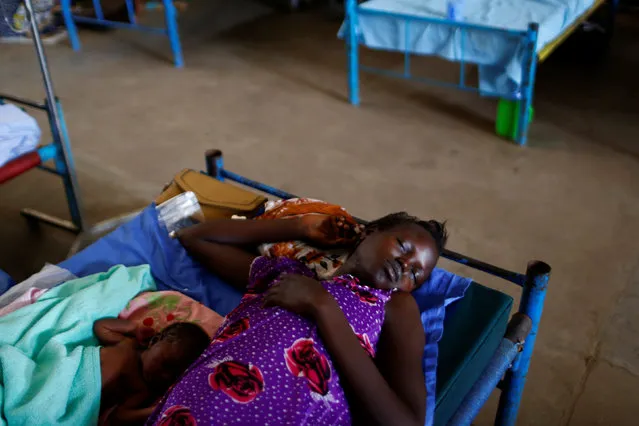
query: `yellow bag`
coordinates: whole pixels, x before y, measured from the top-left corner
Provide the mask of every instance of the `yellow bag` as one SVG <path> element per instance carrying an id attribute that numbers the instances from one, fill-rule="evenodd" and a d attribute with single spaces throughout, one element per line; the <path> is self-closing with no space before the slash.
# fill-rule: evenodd
<path id="1" fill-rule="evenodd" d="M 184 192 L 191 191 L 195 194 L 201 206 L 205 219 L 230 218 L 234 215 L 252 217 L 259 213 L 267 199 L 263 196 L 236 186 L 226 183 L 191 169 L 185 169 L 174 176 L 172 181 L 154 201 L 158 205 Z"/>

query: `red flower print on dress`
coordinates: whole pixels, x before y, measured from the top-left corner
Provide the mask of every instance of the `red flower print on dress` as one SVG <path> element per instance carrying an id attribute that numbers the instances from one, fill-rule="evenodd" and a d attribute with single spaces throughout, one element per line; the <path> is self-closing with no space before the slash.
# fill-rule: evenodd
<path id="1" fill-rule="evenodd" d="M 217 365 L 212 373 L 208 377 L 209 384 L 213 390 L 220 390 L 230 397 L 233 401 L 244 404 L 253 401 L 264 389 L 264 381 L 263 376 L 260 370 L 257 366 L 236 361 L 225 361 Z"/>
<path id="2" fill-rule="evenodd" d="M 356 282 L 350 282 L 349 288 L 352 292 L 358 296 L 361 301 L 370 305 L 375 305 L 379 299 L 376 295 L 355 283 Z"/>
<path id="3" fill-rule="evenodd" d="M 197 426 L 197 422 L 187 407 L 179 405 L 176 405 L 171 407 L 162 413 L 158 423 L 159 426 Z"/>
<path id="4" fill-rule="evenodd" d="M 323 396 L 327 394 L 329 390 L 328 384 L 331 378 L 331 368 L 326 356 L 322 354 L 315 348 L 313 339 L 307 338 L 300 338 L 293 343 L 293 345 L 285 350 L 285 359 L 287 367 L 294 376 L 306 378 L 309 388 L 314 392 Z"/>
<path id="5" fill-rule="evenodd" d="M 231 339 L 239 335 L 245 331 L 249 329 L 250 325 L 249 318 L 245 317 L 238 320 L 230 324 L 224 328 L 218 336 L 214 339 L 213 343 L 218 343 L 226 341 Z"/>
<path id="6" fill-rule="evenodd" d="M 258 296 L 255 294 L 245 294 L 240 301 L 240 303 L 225 317 L 228 318 L 226 319 L 231 318 L 239 312 L 245 309 L 246 305 L 247 305 Z"/>
<path id="7" fill-rule="evenodd" d="M 360 334 L 356 333 L 355 333 L 362 347 L 368 354 L 371 358 L 375 358 L 375 351 L 373 347 L 367 334 L 365 333 Z"/>

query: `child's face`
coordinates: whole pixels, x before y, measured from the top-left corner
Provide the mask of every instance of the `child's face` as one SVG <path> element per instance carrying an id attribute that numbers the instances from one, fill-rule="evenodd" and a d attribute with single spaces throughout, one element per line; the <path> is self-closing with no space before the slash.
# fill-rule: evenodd
<path id="1" fill-rule="evenodd" d="M 172 343 L 165 340 L 160 340 L 141 353 L 143 376 L 146 383 L 159 390 L 168 389 L 188 366 L 184 362 L 180 348 Z"/>

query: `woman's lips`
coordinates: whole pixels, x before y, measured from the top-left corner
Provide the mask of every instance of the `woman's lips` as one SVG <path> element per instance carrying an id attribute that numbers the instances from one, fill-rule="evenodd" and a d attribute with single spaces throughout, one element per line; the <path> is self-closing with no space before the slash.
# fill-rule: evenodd
<path id="1" fill-rule="evenodd" d="M 397 282 L 400 276 L 400 273 L 399 266 L 396 262 L 386 261 L 385 263 L 384 270 L 387 276 L 391 282 Z"/>

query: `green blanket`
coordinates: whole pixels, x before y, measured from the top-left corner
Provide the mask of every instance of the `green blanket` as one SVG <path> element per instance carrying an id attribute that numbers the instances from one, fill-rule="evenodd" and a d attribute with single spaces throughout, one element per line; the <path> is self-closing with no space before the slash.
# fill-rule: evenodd
<path id="1" fill-rule="evenodd" d="M 0 425 L 91 425 L 97 423 L 100 408 L 101 382 L 99 347 L 92 330 L 93 323 L 99 318 L 116 316 L 137 293 L 156 289 L 149 265 L 135 267 L 116 266 L 106 272 L 70 281 L 48 291 L 33 304 L 0 318 Z"/>

